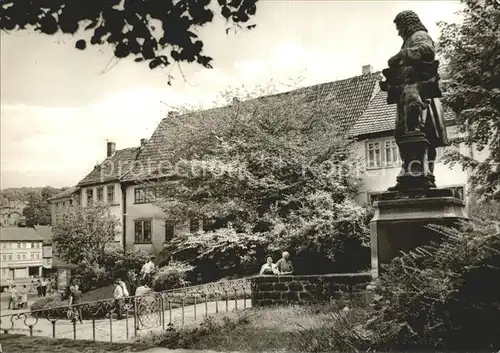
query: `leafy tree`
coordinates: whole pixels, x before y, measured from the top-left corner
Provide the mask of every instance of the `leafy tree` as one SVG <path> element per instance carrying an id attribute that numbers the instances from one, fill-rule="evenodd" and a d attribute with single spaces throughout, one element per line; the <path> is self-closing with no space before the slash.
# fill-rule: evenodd
<path id="1" fill-rule="evenodd" d="M 94 207 L 78 208 L 72 212 L 64 215 L 62 220 L 54 228 L 54 240 L 57 256 L 67 263 L 77 265 L 83 264 L 89 266 L 95 263 L 100 263 L 99 259 L 104 258 L 106 245 L 114 242 L 117 229 L 118 221 L 115 217 L 111 215 L 108 208 L 104 206 L 98 206 Z"/>
<path id="2" fill-rule="evenodd" d="M 218 0 L 216 5 L 209 0 L 104 0 L 100 1 L 68 0 L 34 1 L 26 0 L 4 0 L 1 6 L 0 29 L 10 31 L 32 28 L 41 33 L 52 35 L 59 32 L 75 35 L 81 29 L 92 33 L 90 45 L 110 45 L 114 47 L 115 56 L 119 58 L 134 56 L 136 61 L 148 61 L 150 69 L 167 66 L 174 62 L 195 62 L 207 68 L 211 67 L 212 58 L 203 54 L 203 42 L 196 33 L 196 29 L 212 22 L 217 10 L 229 24 L 240 28 L 256 14 L 256 4 L 258 0 Z M 76 48 L 83 50 L 87 44 L 86 39 L 79 39 L 76 43 Z M 245 25 L 249 29 L 256 25 Z"/>
<path id="3" fill-rule="evenodd" d="M 448 153 L 448 163 L 452 164 L 460 162 L 464 168 L 472 168 L 475 172 L 471 179 L 471 183 L 476 193 L 482 197 L 500 199 L 500 58 L 498 54 L 500 50 L 500 6 L 496 0 L 475 1 L 468 0 L 464 2 L 466 6 L 463 12 L 464 19 L 460 24 L 450 23 L 441 23 L 442 34 L 440 40 L 439 51 L 446 64 L 447 87 L 443 102 L 459 115 L 459 122 L 466 135 L 453 141 L 456 145 L 462 142 L 469 146 L 476 145 L 479 151 L 487 149 L 487 157 L 483 162 L 455 151 Z"/>
<path id="4" fill-rule="evenodd" d="M 332 271 L 338 265 L 340 245 L 351 242 L 359 248 L 367 241 L 367 228 L 363 226 L 366 211 L 352 201 L 360 181 L 357 176 L 350 173 L 357 161 L 351 151 L 351 143 L 341 136 L 332 116 L 335 112 L 335 106 L 329 101 L 328 113 L 323 106 L 310 101 L 303 90 L 282 94 L 261 96 L 276 91 L 276 85 L 260 87 L 254 94 L 244 91 L 229 91 L 222 95 L 226 103 L 225 108 L 209 111 L 189 109 L 169 119 L 165 150 L 169 151 L 168 160 L 171 164 L 156 172 L 168 180 L 149 185 L 157 196 L 156 202 L 170 218 L 182 224 L 189 218 L 203 219 L 205 235 L 186 235 L 181 239 L 174 239 L 171 251 L 173 255 L 196 249 L 197 259 L 206 259 L 200 269 L 209 268 L 208 258 L 220 269 L 239 266 L 239 260 L 256 253 L 257 247 L 265 248 L 253 262 L 263 261 L 267 251 L 272 252 L 287 249 L 293 254 L 315 251 L 317 256 L 326 259 L 322 264 L 302 263 L 296 270 L 305 272 Z M 206 244 L 198 242 L 201 236 Z"/>
<path id="5" fill-rule="evenodd" d="M 23 214 L 26 218 L 26 225 L 30 227 L 37 225 L 51 225 L 51 216 L 50 205 L 48 200 L 55 195 L 60 192 L 60 190 L 49 186 L 41 189 L 36 189 L 29 192 L 26 198 L 26 202 L 29 204 L 23 209 Z"/>

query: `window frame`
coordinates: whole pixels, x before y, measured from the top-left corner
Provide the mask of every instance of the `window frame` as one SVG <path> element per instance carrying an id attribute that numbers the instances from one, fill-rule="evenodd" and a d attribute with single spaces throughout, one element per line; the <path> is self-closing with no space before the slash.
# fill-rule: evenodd
<path id="1" fill-rule="evenodd" d="M 152 244 L 153 230 L 153 225 L 152 218 L 140 218 L 142 219 L 138 219 L 134 220 L 134 244 Z M 148 222 L 149 224 L 149 239 L 145 239 L 144 235 L 146 227 L 145 226 Z M 141 226 L 141 236 L 139 239 L 137 229 L 139 223 Z"/>
<path id="2" fill-rule="evenodd" d="M 192 234 L 196 233 L 200 231 L 201 223 L 199 218 L 190 218 L 189 221 L 189 232 Z M 196 224 L 197 225 L 196 230 L 193 229 L 195 229 L 194 225 Z"/>
<path id="3" fill-rule="evenodd" d="M 164 238 L 164 242 L 166 243 L 171 241 L 175 236 L 175 222 L 171 220 L 167 220 L 165 221 Z"/>
<path id="4" fill-rule="evenodd" d="M 366 142 L 366 168 L 369 169 L 377 169 L 382 168 L 383 165 L 382 160 L 382 144 L 380 140 L 371 140 Z M 370 152 L 373 152 L 374 162 L 375 162 L 377 158 L 376 157 L 378 151 L 378 164 L 371 164 L 372 160 L 370 157 Z"/>
<path id="5" fill-rule="evenodd" d="M 87 206 L 93 205 L 94 201 L 93 189 L 86 189 L 86 196 Z"/>
<path id="6" fill-rule="evenodd" d="M 99 204 L 100 203 L 104 202 L 104 187 L 101 186 L 96 188 L 96 200 Z"/>
<path id="7" fill-rule="evenodd" d="M 150 203 L 151 201 L 147 194 L 144 187 L 135 187 L 134 190 L 134 204 L 143 204 Z M 141 197 L 138 197 L 138 195 L 142 195 L 142 199 Z"/>
<path id="8" fill-rule="evenodd" d="M 115 185 L 107 185 L 106 188 L 107 203 L 110 204 L 115 204 Z M 110 196 L 110 195 L 112 195 L 111 199 Z"/>

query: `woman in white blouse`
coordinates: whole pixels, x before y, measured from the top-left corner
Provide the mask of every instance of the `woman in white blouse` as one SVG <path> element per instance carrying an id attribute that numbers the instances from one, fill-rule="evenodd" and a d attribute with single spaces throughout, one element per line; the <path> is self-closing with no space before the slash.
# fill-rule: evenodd
<path id="1" fill-rule="evenodd" d="M 268 256 L 266 260 L 266 263 L 262 265 L 260 272 L 260 275 L 274 275 L 278 273 L 275 265 L 271 256 Z"/>

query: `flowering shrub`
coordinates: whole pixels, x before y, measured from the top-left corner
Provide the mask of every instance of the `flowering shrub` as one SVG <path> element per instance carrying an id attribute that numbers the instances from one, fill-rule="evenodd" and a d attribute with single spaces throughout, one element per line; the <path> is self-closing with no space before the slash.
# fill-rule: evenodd
<path id="1" fill-rule="evenodd" d="M 194 267 L 186 263 L 173 261 L 168 265 L 161 268 L 155 273 L 153 279 L 152 283 L 154 291 L 161 291 L 183 287 L 187 286 L 191 283 L 186 279 L 189 273 Z"/>

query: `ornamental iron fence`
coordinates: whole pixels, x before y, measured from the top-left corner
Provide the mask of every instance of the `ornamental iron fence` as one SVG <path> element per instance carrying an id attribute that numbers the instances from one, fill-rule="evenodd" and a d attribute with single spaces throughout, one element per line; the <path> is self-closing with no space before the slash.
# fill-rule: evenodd
<path id="1" fill-rule="evenodd" d="M 186 287 L 158 292 L 151 292 L 142 296 L 131 296 L 117 300 L 111 299 L 64 306 L 57 306 L 36 310 L 27 310 L 0 316 L 0 330 L 6 334 L 11 333 L 22 333 L 32 336 L 116 342 L 124 342 L 132 340 L 144 333 L 165 330 L 169 327 L 183 327 L 196 323 L 210 315 L 244 309 L 251 306 L 251 283 L 250 278 L 246 278 Z"/>

